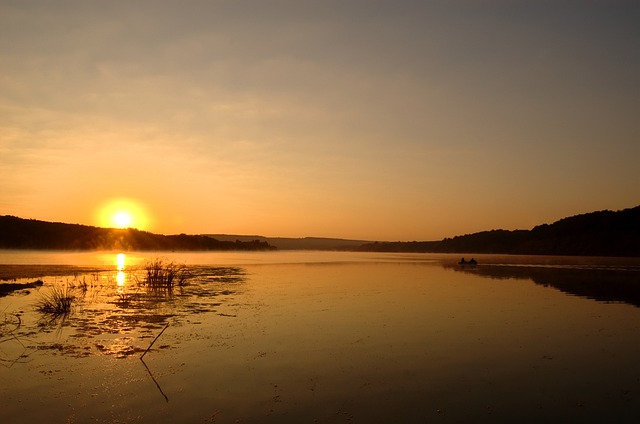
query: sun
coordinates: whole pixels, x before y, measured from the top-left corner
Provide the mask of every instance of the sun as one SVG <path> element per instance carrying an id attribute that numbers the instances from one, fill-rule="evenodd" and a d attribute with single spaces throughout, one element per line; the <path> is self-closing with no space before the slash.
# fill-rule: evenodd
<path id="1" fill-rule="evenodd" d="M 116 213 L 113 217 L 113 223 L 115 224 L 116 228 L 128 228 L 131 226 L 132 222 L 132 218 L 130 214 L 125 211 L 121 211 Z"/>
<path id="2" fill-rule="evenodd" d="M 140 202 L 136 200 L 127 198 L 117 198 L 107 200 L 104 204 L 99 207 L 98 218 L 99 225 L 102 227 L 123 229 L 128 228 L 133 228 L 145 230 L 147 229 L 149 221 L 148 215 Z"/>

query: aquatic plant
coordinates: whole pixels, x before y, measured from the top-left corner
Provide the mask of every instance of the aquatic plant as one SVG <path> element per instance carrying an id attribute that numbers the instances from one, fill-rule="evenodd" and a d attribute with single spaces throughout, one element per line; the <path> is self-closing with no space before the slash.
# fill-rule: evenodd
<path id="1" fill-rule="evenodd" d="M 55 317 L 64 315 L 68 315 L 71 311 L 73 303 L 76 298 L 72 293 L 71 287 L 70 289 L 68 285 L 63 286 L 65 287 L 53 286 L 46 294 L 42 294 L 35 306 L 38 311 L 45 314 L 51 315 Z"/>
<path id="2" fill-rule="evenodd" d="M 145 279 L 143 283 L 149 287 L 153 288 L 170 289 L 176 286 L 181 286 L 185 285 L 187 280 L 191 275 L 186 265 L 177 263 L 172 261 L 168 261 L 162 258 L 157 258 L 148 260 L 143 264 L 143 268 L 146 272 Z"/>

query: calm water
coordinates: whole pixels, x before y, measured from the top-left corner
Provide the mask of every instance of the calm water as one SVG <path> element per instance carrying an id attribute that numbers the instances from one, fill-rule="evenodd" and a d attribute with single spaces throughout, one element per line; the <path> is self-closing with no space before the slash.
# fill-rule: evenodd
<path id="1" fill-rule="evenodd" d="M 601 259 L 507 256 L 479 256 L 479 266 L 465 269 L 457 265 L 458 256 L 319 252 L 297 252 L 166 254 L 168 258 L 187 264 L 193 275 L 188 284 L 169 293 L 140 287 L 139 266 L 149 254 L 127 254 L 119 272 L 115 253 L 46 253 L 0 252 L 0 272 L 37 272 L 16 282 L 32 281 L 41 274 L 44 286 L 0 296 L 0 421 L 12 423 L 50 422 L 217 423 L 526 422 L 635 422 L 640 414 L 640 261 L 632 259 Z M 78 297 L 70 316 L 55 319 L 35 311 L 34 304 L 54 286 L 72 289 Z M 91 268 L 88 273 L 68 271 L 69 265 Z"/>

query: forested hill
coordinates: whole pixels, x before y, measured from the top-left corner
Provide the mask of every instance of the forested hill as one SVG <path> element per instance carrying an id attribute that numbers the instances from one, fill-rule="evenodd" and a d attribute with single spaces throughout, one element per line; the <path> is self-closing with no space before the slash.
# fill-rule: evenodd
<path id="1" fill-rule="evenodd" d="M 447 238 L 440 241 L 394 242 L 367 243 L 355 248 L 342 247 L 349 250 L 392 252 L 477 253 L 602 256 L 640 256 L 640 206 L 619 211 L 602 211 L 567 217 L 551 224 L 539 225 L 530 230 L 494 230 Z M 10 216 L 0 216 L 0 249 L 103 250 L 119 249 L 126 250 L 272 250 L 274 246 L 263 240 L 220 240 L 204 235 L 160 235 L 134 229 L 111 229 L 75 224 L 57 223 L 26 219 Z"/>
<path id="2" fill-rule="evenodd" d="M 273 250 L 272 246 L 265 242 L 257 240 L 253 241 L 221 241 L 202 235 L 160 235 L 134 229 L 113 229 L 73 224 L 57 223 L 26 219 L 10 216 L 0 216 L 0 249 L 79 250 L 110 250 L 114 249 L 144 251 L 180 250 L 185 251 L 208 250 Z"/>
<path id="3" fill-rule="evenodd" d="M 606 210 L 569 217 L 550 224 L 539 225 L 530 230 L 492 230 L 429 242 L 386 242 L 365 244 L 358 250 L 369 251 L 417 252 L 452 253 L 491 253 L 514 254 L 557 255 L 603 256 L 640 256 L 640 206 L 619 211 Z"/>

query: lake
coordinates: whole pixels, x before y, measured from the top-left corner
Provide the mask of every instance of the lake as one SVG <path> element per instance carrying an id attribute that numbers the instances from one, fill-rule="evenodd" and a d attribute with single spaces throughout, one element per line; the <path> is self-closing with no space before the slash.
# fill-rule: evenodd
<path id="1" fill-rule="evenodd" d="M 0 284 L 17 284 L 42 280 L 44 285 L 10 292 L 0 298 L 0 423 L 49 423 L 320 423 L 617 422 L 636 422 L 640 412 L 640 259 L 476 255 L 478 266 L 458 266 L 459 255 L 323 252 L 126 253 L 117 260 L 117 252 L 79 253 L 0 251 L 0 278 L 16 277 Z M 159 257 L 187 265 L 187 284 L 166 290 L 144 286 L 144 261 Z M 58 315 L 39 312 L 36 307 L 56 287 L 75 296 L 71 313 Z"/>

